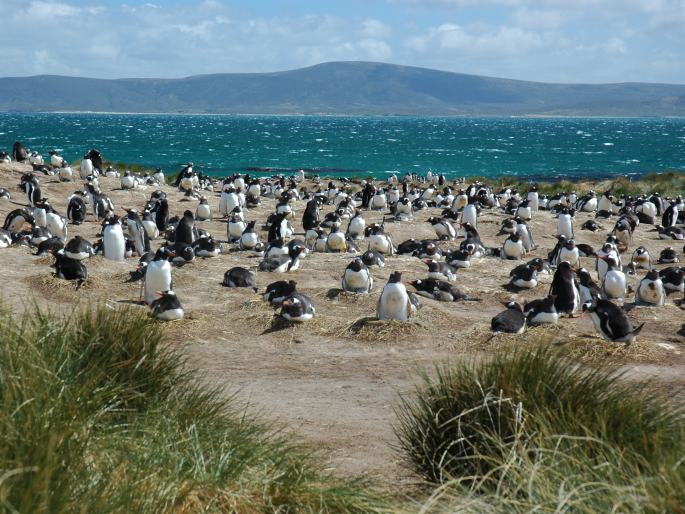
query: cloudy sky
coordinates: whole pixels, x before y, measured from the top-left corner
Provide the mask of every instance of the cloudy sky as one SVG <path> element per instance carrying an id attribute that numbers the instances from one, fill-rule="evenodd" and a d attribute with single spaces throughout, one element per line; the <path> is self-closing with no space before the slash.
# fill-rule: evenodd
<path id="1" fill-rule="evenodd" d="M 196 74 L 226 72 L 258 72 L 291 69 L 334 60 L 369 60 L 421 66 L 453 71 L 530 80 L 561 82 L 599 82 L 640 81 L 685 83 L 685 0 L 253 0 L 240 2 L 228 0 L 140 0 L 0 0 L 3 14 L 0 48 L 3 76 L 20 76 L 47 73 L 107 78 L 130 77 L 181 77 Z"/>

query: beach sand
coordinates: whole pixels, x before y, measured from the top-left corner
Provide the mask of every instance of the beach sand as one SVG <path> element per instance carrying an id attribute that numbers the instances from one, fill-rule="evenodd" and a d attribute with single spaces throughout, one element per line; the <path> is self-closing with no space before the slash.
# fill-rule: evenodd
<path id="1" fill-rule="evenodd" d="M 599 340 L 589 318 L 564 319 L 555 327 L 534 327 L 521 336 L 499 335 L 493 338 L 489 329 L 491 317 L 503 309 L 502 302 L 515 298 L 523 300 L 546 296 L 552 276 L 543 276 L 538 288 L 516 295 L 504 289 L 510 269 L 518 263 L 491 258 L 474 259 L 470 269 L 459 270 L 456 285 L 482 302 L 439 303 L 422 298 L 423 307 L 410 323 L 381 323 L 373 320 L 378 296 L 391 271 L 402 270 L 405 281 L 425 277 L 426 265 L 418 259 L 406 256 L 387 257 L 385 269 L 372 268 L 376 284 L 370 296 L 339 294 L 340 278 L 352 255 L 313 253 L 304 258 L 300 270 L 286 275 L 258 273 L 259 290 L 272 281 L 292 278 L 298 281 L 298 290 L 314 299 L 318 311 L 314 321 L 290 328 L 275 320 L 274 311 L 252 291 L 221 287 L 224 272 L 235 265 L 256 266 L 259 259 L 226 249 L 218 258 L 200 259 L 173 272 L 174 289 L 186 309 L 186 320 L 164 324 L 169 344 L 183 351 L 201 379 L 247 405 L 247 409 L 284 425 L 321 454 L 329 470 L 346 476 L 369 475 L 374 482 L 393 488 L 416 479 L 403 467 L 392 429 L 399 395 L 411 391 L 418 378 L 417 369 L 431 369 L 434 363 L 448 359 L 481 358 L 503 347 L 532 347 L 540 343 L 554 345 L 592 366 L 618 365 L 634 379 L 654 378 L 662 388 L 685 386 L 684 338 L 675 334 L 685 320 L 685 313 L 672 303 L 678 297 L 672 294 L 665 308 L 635 308 L 628 314 L 635 323 L 646 323 L 638 342 L 629 347 Z M 127 306 L 138 300 L 139 284 L 126 282 L 129 271 L 136 268 L 138 257 L 119 264 L 96 257 L 86 261 L 90 278 L 78 292 L 72 283 L 51 278 L 50 257 L 34 257 L 26 246 L 2 249 L 2 300 L 18 312 L 31 307 L 33 302 L 69 312 L 76 304 L 84 307 L 100 303 Z M 0 185 L 12 191 L 12 201 L 0 200 L 0 216 L 26 203 L 19 185 L 21 173 L 30 170 L 30 165 L 0 165 Z M 435 238 L 427 219 L 435 210 L 419 211 L 414 222 L 388 223 L 386 227 L 396 245 L 408 238 Z M 154 187 L 121 191 L 119 179 L 100 178 L 101 186 L 118 207 L 142 207 Z M 537 212 L 531 224 L 539 249 L 529 256 L 545 257 L 554 242 L 555 221 L 549 212 Z M 66 215 L 66 199 L 81 183 L 60 183 L 56 177 L 40 176 L 42 192 L 60 214 Z M 505 214 L 498 210 L 485 210 L 479 218 L 479 229 L 485 246 L 500 246 L 504 237 L 495 235 Z M 651 226 L 638 226 L 632 247 L 645 245 L 655 260 L 662 248 L 673 246 L 681 252 L 683 242 L 659 240 Z M 605 230 L 593 234 L 578 228 L 593 215 L 579 213 L 575 221 L 576 241 L 599 247 L 615 220 L 600 220 Z M 162 187 L 169 195 L 171 215 L 180 214 L 186 209 L 195 210 L 196 202 L 181 202 L 182 194 L 170 186 Z M 100 228 L 90 217 L 82 226 L 69 225 L 69 237 L 79 234 L 93 241 Z M 246 211 L 246 220 L 264 221 L 275 205 L 273 200 L 265 199 L 260 207 Z M 220 239 L 226 239 L 226 223 L 219 219 L 197 224 Z M 297 202 L 294 226 L 299 233 L 304 202 Z M 207 193 L 214 216 L 218 215 L 218 195 Z M 381 220 L 380 212 L 363 212 L 368 223 Z M 583 266 L 594 270 L 594 259 L 582 259 Z M 458 241 L 440 244 L 445 248 L 457 248 Z M 631 285 L 639 278 L 629 277 Z"/>

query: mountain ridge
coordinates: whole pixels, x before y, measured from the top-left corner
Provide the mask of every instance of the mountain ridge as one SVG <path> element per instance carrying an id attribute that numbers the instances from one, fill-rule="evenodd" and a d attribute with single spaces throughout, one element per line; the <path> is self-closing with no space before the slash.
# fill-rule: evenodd
<path id="1" fill-rule="evenodd" d="M 656 83 L 628 82 L 601 84 L 574 84 L 546 83 L 475 75 L 382 63 L 348 61 L 324 63 L 300 69 L 261 73 L 216 73 L 169 79 L 149 78 L 100 79 L 43 74 L 29 77 L 0 77 L 0 111 L 11 112 L 65 111 L 74 112 L 116 112 L 250 114 L 408 115 L 457 115 L 618 116 L 685 116 L 685 85 Z"/>

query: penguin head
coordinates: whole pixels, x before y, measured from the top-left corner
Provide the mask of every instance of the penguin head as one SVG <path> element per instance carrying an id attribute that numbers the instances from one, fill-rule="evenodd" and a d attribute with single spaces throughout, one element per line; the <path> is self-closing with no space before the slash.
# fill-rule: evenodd
<path id="1" fill-rule="evenodd" d="M 402 279 L 402 272 L 398 271 L 394 271 L 394 273 L 393 271 L 389 277 L 388 282 L 389 283 L 401 283 Z"/>
<path id="2" fill-rule="evenodd" d="M 575 241 L 572 239 L 570 239 L 565 242 L 564 246 L 567 250 L 572 251 L 576 246 Z"/>
<path id="3" fill-rule="evenodd" d="M 354 258 L 348 266 L 348 268 L 355 272 L 360 272 L 365 266 L 361 259 L 359 258 Z"/>

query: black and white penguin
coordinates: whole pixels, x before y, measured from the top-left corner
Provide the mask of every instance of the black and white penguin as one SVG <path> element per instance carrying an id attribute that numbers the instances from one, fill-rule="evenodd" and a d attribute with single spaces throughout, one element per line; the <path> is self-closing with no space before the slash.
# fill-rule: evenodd
<path id="1" fill-rule="evenodd" d="M 507 308 L 492 318 L 491 323 L 491 329 L 495 334 L 502 333 L 506 333 L 521 334 L 525 332 L 527 324 L 526 317 L 523 312 L 523 308 L 518 302 L 510 302 L 505 304 Z"/>
<path id="2" fill-rule="evenodd" d="M 156 252 L 153 259 L 147 264 L 142 285 L 143 300 L 149 305 L 157 298 L 157 291 L 169 291 L 173 289 L 170 259 L 175 255 L 168 247 L 161 247 Z"/>
<path id="3" fill-rule="evenodd" d="M 72 259 L 82 261 L 95 255 L 95 250 L 93 246 L 90 242 L 79 235 L 77 235 L 69 241 L 64 247 L 64 255 Z"/>
<path id="4" fill-rule="evenodd" d="M 630 270 L 634 274 L 636 270 L 641 269 L 652 270 L 652 263 L 650 255 L 647 249 L 643 245 L 636 248 L 631 257 Z"/>
<path id="5" fill-rule="evenodd" d="M 454 268 L 470 268 L 470 255 L 466 250 L 458 249 L 447 253 L 445 257 L 448 264 Z"/>
<path id="6" fill-rule="evenodd" d="M 523 246 L 523 243 L 518 233 L 519 232 L 514 232 L 504 241 L 500 255 L 502 259 L 509 260 L 519 260 L 523 258 L 526 252 Z"/>
<path id="7" fill-rule="evenodd" d="M 593 279 L 589 271 L 584 268 L 577 271 L 578 281 L 578 288 L 582 303 L 593 302 L 599 298 L 603 298 L 604 294 L 601 288 Z"/>
<path id="8" fill-rule="evenodd" d="M 262 295 L 262 299 L 268 302 L 274 306 L 279 306 L 284 299 L 296 292 L 296 288 L 297 282 L 293 280 L 286 281 L 278 281 L 268 284 L 265 291 Z"/>
<path id="9" fill-rule="evenodd" d="M 27 197 L 28 203 L 32 206 L 42 198 L 42 196 L 39 184 L 39 180 L 36 176 L 31 173 L 22 175 L 21 180 L 21 186 Z"/>
<path id="10" fill-rule="evenodd" d="M 442 261 L 438 261 L 434 259 L 427 259 L 423 261 L 428 267 L 427 277 L 437 280 L 442 280 L 452 282 L 456 280 L 456 270 L 450 266 L 447 262 Z"/>
<path id="11" fill-rule="evenodd" d="M 680 228 L 676 226 L 665 227 L 661 225 L 657 225 L 655 229 L 658 233 L 660 239 L 673 240 L 681 240 L 685 239 L 685 232 Z"/>
<path id="12" fill-rule="evenodd" d="M 257 293 L 256 280 L 256 275 L 254 272 L 243 267 L 238 266 L 231 268 L 225 272 L 222 285 L 232 288 L 251 288 Z"/>
<path id="13" fill-rule="evenodd" d="M 393 320 L 406 321 L 416 312 L 417 308 L 407 292 L 406 288 L 402 282 L 401 272 L 395 270 L 390 276 L 377 302 L 377 318 L 380 320 Z"/>
<path id="14" fill-rule="evenodd" d="M 313 198 L 307 202 L 303 215 L 302 221 L 304 230 L 306 231 L 312 228 L 319 223 L 320 212 L 321 198 Z"/>
<path id="15" fill-rule="evenodd" d="M 103 236 L 102 240 L 104 257 L 109 260 L 124 261 L 126 254 L 126 244 L 121 223 L 119 217 L 115 215 L 111 215 L 104 221 Z"/>
<path id="16" fill-rule="evenodd" d="M 192 245 L 197 238 L 197 231 L 193 214 L 190 210 L 185 210 L 183 216 L 176 227 L 175 234 L 175 242 L 190 245 Z"/>
<path id="17" fill-rule="evenodd" d="M 45 256 L 49 254 L 55 254 L 64 249 L 64 244 L 61 238 L 53 236 L 39 243 L 37 249 L 36 256 Z M 0 231 L 0 249 L 3 245 L 9 246 L 11 243 L 11 237 L 7 234 L 3 234 L 4 231 Z"/>
<path id="18" fill-rule="evenodd" d="M 367 227 L 367 236 L 369 240 L 368 249 L 382 254 L 393 255 L 395 251 L 395 248 L 389 235 L 385 233 L 382 225 L 374 224 Z"/>
<path id="19" fill-rule="evenodd" d="M 211 208 L 206 197 L 201 195 L 199 203 L 196 208 L 196 216 L 195 216 L 197 220 L 202 221 L 211 220 Z"/>
<path id="20" fill-rule="evenodd" d="M 165 321 L 178 320 L 183 319 L 184 315 L 184 310 L 181 303 L 175 293 L 169 289 L 165 291 L 159 291 L 155 300 L 150 303 L 151 315 L 157 319 Z"/>
<path id="21" fill-rule="evenodd" d="M 623 310 L 609 300 L 603 299 L 599 299 L 594 303 L 587 303 L 583 304 L 583 311 L 589 313 L 596 330 L 606 340 L 616 342 L 632 343 L 643 328 L 644 323 L 635 328 Z"/>
<path id="22" fill-rule="evenodd" d="M 660 264 L 670 264 L 679 262 L 679 258 L 678 258 L 676 250 L 671 247 L 663 249 L 660 253 L 659 258 L 657 262 Z"/>
<path id="23" fill-rule="evenodd" d="M 600 230 L 600 226 L 593 220 L 587 220 L 582 224 L 581 229 L 584 230 L 588 230 L 592 232 L 596 232 Z"/>
<path id="24" fill-rule="evenodd" d="M 55 258 L 53 266 L 55 269 L 55 276 L 60 279 L 71 281 L 72 280 L 76 280 L 79 286 L 88 279 L 87 269 L 83 263 L 65 256 L 62 251 L 59 251 L 53 254 Z"/>
<path id="25" fill-rule="evenodd" d="M 194 261 L 196 256 L 195 251 L 193 246 L 182 243 L 175 243 L 170 247 L 170 251 L 173 255 L 171 258 L 171 263 L 177 267 L 181 267 L 189 263 Z"/>
<path id="26" fill-rule="evenodd" d="M 382 254 L 378 252 L 372 250 L 368 250 L 360 256 L 362 261 L 367 267 L 371 267 L 375 266 L 381 268 L 385 266 L 385 260 Z"/>
<path id="27" fill-rule="evenodd" d="M 525 221 L 530 221 L 532 218 L 532 209 L 528 200 L 524 200 L 519 203 L 514 214 L 515 217 L 518 217 Z"/>
<path id="28" fill-rule="evenodd" d="M 13 241 L 12 238 L 12 234 L 8 231 L 4 229 L 0 229 L 0 248 L 6 248 L 12 245 Z"/>
<path id="29" fill-rule="evenodd" d="M 326 252 L 346 252 L 348 248 L 347 241 L 345 235 L 341 232 L 339 227 L 333 227 L 328 235 L 326 239 Z"/>
<path id="30" fill-rule="evenodd" d="M 559 250 L 558 258 L 558 262 L 564 261 L 569 263 L 573 267 L 577 266 L 579 263 L 580 252 L 573 239 L 568 239 Z"/>
<path id="31" fill-rule="evenodd" d="M 557 236 L 564 235 L 567 239 L 571 239 L 574 237 L 573 224 L 573 217 L 568 209 L 564 209 L 558 214 L 557 221 L 557 229 L 556 234 Z"/>
<path id="32" fill-rule="evenodd" d="M 533 300 L 525 303 L 523 310 L 526 317 L 528 325 L 551 324 L 556 324 L 559 319 L 559 315 L 554 304 L 555 300 L 554 296 L 547 296 L 546 298 Z"/>
<path id="33" fill-rule="evenodd" d="M 623 271 L 621 270 L 617 261 L 612 255 L 608 257 L 599 257 L 607 263 L 607 270 L 602 279 L 602 289 L 606 298 L 611 299 L 624 299 L 627 292 L 627 284 L 626 277 Z"/>
<path id="34" fill-rule="evenodd" d="M 452 240 L 456 239 L 456 231 L 452 225 L 447 219 L 434 217 L 430 217 L 426 222 L 430 223 L 436 234 L 439 240 Z"/>
<path id="35" fill-rule="evenodd" d="M 32 229 L 30 236 L 30 244 L 33 246 L 38 246 L 42 242 L 54 236 L 44 227 L 37 226 Z"/>
<path id="36" fill-rule="evenodd" d="M 635 302 L 648 305 L 658 306 L 662 306 L 665 304 L 666 296 L 665 288 L 657 270 L 650 270 L 640 281 L 636 289 Z"/>
<path id="37" fill-rule="evenodd" d="M 568 262 L 562 261 L 559 264 L 554 274 L 550 290 L 549 295 L 555 297 L 555 307 L 560 314 L 565 314 L 572 317 L 580 310 L 581 305 L 579 293 L 575 278 L 575 273 L 572 267 Z"/>
<path id="38" fill-rule="evenodd" d="M 296 245 L 288 249 L 289 250 L 288 254 L 283 255 L 283 254 L 270 258 L 266 258 L 260 262 L 258 270 L 260 271 L 274 272 L 281 273 L 297 270 L 299 268 L 301 255 L 305 249 L 303 245 Z"/>
<path id="39" fill-rule="evenodd" d="M 536 266 L 528 264 L 522 264 L 512 269 L 509 274 L 510 278 L 509 285 L 520 289 L 531 289 L 536 287 L 538 283 L 538 279 L 537 275 L 539 268 Z"/>
<path id="40" fill-rule="evenodd" d="M 668 292 L 683 292 L 685 288 L 685 267 L 670 267 L 662 269 L 659 273 L 665 289 Z"/>
<path id="41" fill-rule="evenodd" d="M 374 280 L 368 268 L 364 263 L 361 258 L 355 258 L 350 263 L 345 270 L 341 279 L 342 290 L 353 293 L 369 293 L 372 289 Z"/>
<path id="42" fill-rule="evenodd" d="M 350 220 L 346 232 L 347 237 L 354 240 L 359 240 L 364 238 L 364 235 L 366 226 L 366 222 L 361 213 L 361 211 L 357 210 L 354 216 Z"/>
<path id="43" fill-rule="evenodd" d="M 219 242 L 209 235 L 208 237 L 201 237 L 194 242 L 192 246 L 193 246 L 195 253 L 198 257 L 209 258 L 218 256 L 221 252 L 221 248 Z"/>
<path id="44" fill-rule="evenodd" d="M 125 217 L 126 225 L 127 225 L 128 239 L 133 242 L 135 249 L 140 257 L 151 250 L 150 245 L 150 240 L 138 212 L 134 209 L 124 209 L 127 213 Z"/>
<path id="45" fill-rule="evenodd" d="M 668 207 L 664 210 L 662 217 L 662 221 L 661 225 L 664 227 L 671 227 L 677 224 L 679 212 L 678 205 L 674 202 Z"/>
<path id="46" fill-rule="evenodd" d="M 67 217 L 74 225 L 78 225 L 84 222 L 87 214 L 87 208 L 85 200 L 81 194 L 73 194 L 69 199 L 67 209 Z"/>
<path id="47" fill-rule="evenodd" d="M 34 216 L 28 209 L 20 208 L 21 209 L 16 209 L 8 213 L 3 224 L 3 229 L 13 233 L 21 232 L 24 226 L 28 224 L 32 228 L 36 225 Z"/>
<path id="48" fill-rule="evenodd" d="M 0 200 L 9 200 L 11 199 L 11 195 L 10 191 L 5 188 L 0 187 Z"/>
<path id="49" fill-rule="evenodd" d="M 314 316 L 316 312 L 315 306 L 310 298 L 300 293 L 296 292 L 284 299 L 281 303 L 281 307 L 280 316 L 285 319 L 292 322 L 303 322 L 311 320 Z"/>
<path id="50" fill-rule="evenodd" d="M 460 291 L 458 287 L 446 281 L 432 278 L 419 279 L 409 282 L 416 290 L 417 294 L 434 300 L 447 302 L 466 301 L 480 301 L 480 299 L 469 296 Z"/>
<path id="51" fill-rule="evenodd" d="M 21 142 L 17 141 L 13 144 L 12 155 L 12 160 L 19 162 L 23 162 L 29 158 L 29 154 L 25 147 L 23 146 Z"/>

